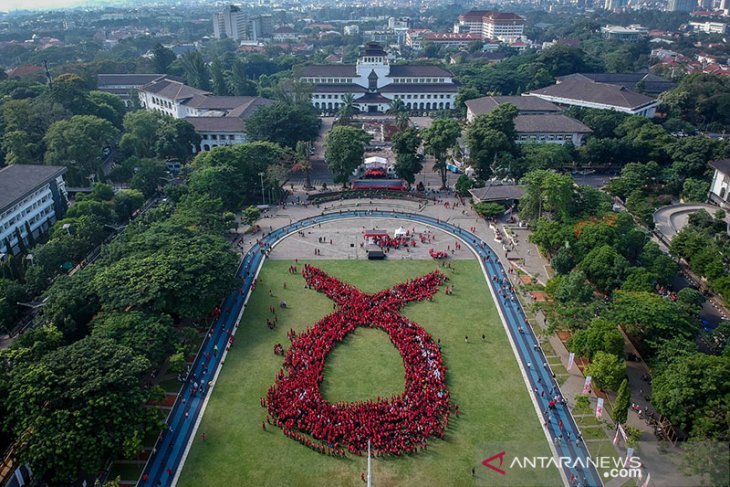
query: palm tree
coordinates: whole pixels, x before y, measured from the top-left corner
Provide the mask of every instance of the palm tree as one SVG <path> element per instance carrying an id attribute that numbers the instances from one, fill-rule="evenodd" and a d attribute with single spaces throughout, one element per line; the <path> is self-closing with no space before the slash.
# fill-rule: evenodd
<path id="1" fill-rule="evenodd" d="M 304 189 L 307 190 L 313 189 L 311 182 L 311 170 L 312 166 L 310 158 L 312 147 L 312 141 L 298 141 L 295 148 L 296 160 L 295 170 L 300 170 L 304 171 L 305 179 Z"/>
<path id="2" fill-rule="evenodd" d="M 337 112 L 337 114 L 342 125 L 348 125 L 351 121 L 353 117 L 359 110 L 358 106 L 352 93 L 346 93 L 342 98 L 342 103 L 340 107 Z"/>
<path id="3" fill-rule="evenodd" d="M 406 106 L 402 99 L 395 99 L 390 102 L 390 107 L 386 113 L 395 115 L 395 125 L 397 130 L 402 131 L 409 127 L 410 120 Z"/>

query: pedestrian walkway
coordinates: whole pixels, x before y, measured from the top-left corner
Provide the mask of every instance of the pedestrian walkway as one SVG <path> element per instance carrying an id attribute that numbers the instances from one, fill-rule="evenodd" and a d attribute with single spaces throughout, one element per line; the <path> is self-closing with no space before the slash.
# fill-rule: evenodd
<path id="1" fill-rule="evenodd" d="M 555 454 L 573 459 L 588 459 L 589 451 L 567 406 L 560 400 L 550 404 L 554 397 L 562 399 L 562 392 L 553 377 L 532 328 L 526 325 L 525 313 L 513 290 L 508 289 L 509 283 L 505 269 L 496 253 L 479 237 L 462 229 L 459 225 L 421 214 L 386 211 L 363 210 L 326 213 L 298 221 L 273 230 L 259 241 L 254 243 L 244 256 L 237 274 L 243 286 L 226 299 L 221 308 L 221 315 L 214 324 L 203 346 L 168 418 L 167 427 L 158 441 L 155 455 L 149 459 L 139 486 L 173 485 L 177 479 L 218 374 L 224 362 L 226 353 L 234 338 L 239 321 L 265 258 L 271 247 L 290 234 L 318 224 L 345 219 L 368 217 L 394 218 L 421 223 L 444 231 L 460 239 L 467 244 L 478 257 L 488 282 L 491 296 L 484 296 L 495 300 L 509 338 L 529 388 L 538 416 L 543 415 L 546 421 L 545 430 Z M 602 481 L 594 467 L 573 467 L 566 464 L 561 471 L 564 481 L 570 478 L 577 478 L 583 486 L 601 486 Z"/>

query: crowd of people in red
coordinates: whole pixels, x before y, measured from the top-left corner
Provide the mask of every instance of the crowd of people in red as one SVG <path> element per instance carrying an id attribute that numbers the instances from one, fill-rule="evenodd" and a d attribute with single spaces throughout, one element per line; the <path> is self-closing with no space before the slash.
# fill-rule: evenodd
<path id="1" fill-rule="evenodd" d="M 373 237 L 373 243 L 384 249 L 392 248 L 397 249 L 401 248 L 416 247 L 416 242 L 411 237 L 407 236 L 391 237 L 389 236 Z"/>
<path id="2" fill-rule="evenodd" d="M 430 299 L 448 278 L 436 271 L 374 294 L 366 294 L 307 264 L 302 271 L 308 287 L 324 293 L 340 307 L 300 334 L 290 333 L 291 345 L 284 358 L 284 368 L 277 373 L 276 381 L 261 402 L 268 412 L 267 420 L 278 426 L 289 436 L 317 451 L 338 456 L 347 451 L 358 455 L 367 450 L 369 440 L 376 455 L 400 455 L 426 448 L 428 437 L 442 437 L 448 424 L 451 404 L 445 381 L 446 370 L 437 344 L 423 328 L 405 318 L 399 311 L 408 302 Z M 403 357 L 405 372 L 405 391 L 401 396 L 351 403 L 331 403 L 322 398 L 320 390 L 326 357 L 334 347 L 359 326 L 378 328 L 386 332 Z"/>

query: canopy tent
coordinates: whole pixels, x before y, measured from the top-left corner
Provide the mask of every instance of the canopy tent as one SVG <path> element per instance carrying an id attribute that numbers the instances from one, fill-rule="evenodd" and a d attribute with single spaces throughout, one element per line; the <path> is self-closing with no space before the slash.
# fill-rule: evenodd
<path id="1" fill-rule="evenodd" d="M 376 239 L 380 238 L 384 238 L 388 236 L 388 232 L 384 230 L 373 229 L 371 230 L 367 230 L 363 232 L 364 239 L 365 239 L 368 245 L 372 245 L 376 243 Z"/>
<path id="2" fill-rule="evenodd" d="M 368 157 L 364 159 L 364 163 L 365 169 L 384 168 L 388 167 L 388 161 L 385 157 L 373 156 L 372 157 Z"/>
<path id="3" fill-rule="evenodd" d="M 400 227 L 394 231 L 394 237 L 398 238 L 396 237 L 406 236 L 408 235 L 408 231 L 404 228 L 402 227 Z"/>

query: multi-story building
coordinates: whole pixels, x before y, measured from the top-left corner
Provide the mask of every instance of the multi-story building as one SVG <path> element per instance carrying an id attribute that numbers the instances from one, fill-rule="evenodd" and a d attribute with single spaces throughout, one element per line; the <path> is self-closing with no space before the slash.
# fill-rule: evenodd
<path id="1" fill-rule="evenodd" d="M 691 22 L 689 24 L 693 31 L 697 32 L 701 32 L 709 34 L 725 34 L 727 29 L 727 23 L 707 21 L 705 22 Z"/>
<path id="2" fill-rule="evenodd" d="M 393 100 L 401 99 L 408 110 L 417 111 L 445 110 L 453 109 L 458 86 L 453 82 L 453 73 L 439 66 L 433 65 L 407 65 L 391 64 L 386 53 L 380 43 L 368 42 L 362 50 L 356 65 L 312 65 L 303 67 L 299 76 L 300 80 L 313 84 L 312 105 L 322 112 L 334 112 L 342 106 L 345 95 L 352 94 L 360 110 L 364 112 L 375 113 L 386 111 Z"/>
<path id="3" fill-rule="evenodd" d="M 667 6 L 667 11 L 673 12 L 678 11 L 689 12 L 698 9 L 698 4 L 697 0 L 669 0 Z"/>
<path id="4" fill-rule="evenodd" d="M 604 38 L 611 40 L 616 40 L 626 42 L 637 42 L 648 35 L 648 29 L 640 25 L 630 25 L 626 27 L 614 25 L 607 25 L 601 28 L 601 32 Z"/>
<path id="5" fill-rule="evenodd" d="M 518 114 L 514 119 L 516 135 L 515 142 L 520 143 L 542 143 L 563 144 L 570 142 L 576 147 L 582 145 L 584 137 L 591 133 L 591 129 L 578 121 L 562 114 L 560 108 L 554 104 L 539 98 L 516 96 L 488 96 L 466 101 L 467 113 L 467 121 L 471 122 L 479 115 L 486 114 L 503 104 L 511 104 L 517 108 Z"/>
<path id="6" fill-rule="evenodd" d="M 453 29 L 455 33 L 469 33 L 481 35 L 483 39 L 497 39 L 506 42 L 511 42 L 522 38 L 524 33 L 525 19 L 513 13 L 490 11 L 473 10 L 459 16 L 459 20 L 455 24 Z"/>
<path id="7" fill-rule="evenodd" d="M 620 12 L 626 9 L 628 5 L 628 0 L 605 0 L 604 5 L 604 9 L 609 11 L 616 12 Z"/>
<path id="8" fill-rule="evenodd" d="M 227 37 L 237 41 L 242 40 L 257 41 L 261 38 L 269 38 L 273 33 L 273 17 L 269 14 L 265 14 L 250 16 L 242 12 L 240 8 L 234 5 L 228 5 L 222 12 L 218 12 L 213 15 L 213 25 L 214 37 L 218 39 Z"/>
<path id="9" fill-rule="evenodd" d="M 720 206 L 725 209 L 730 208 L 730 159 L 726 159 L 722 160 L 709 161 L 710 167 L 714 168 L 714 173 L 712 182 L 708 196 L 709 201 L 719 205 Z"/>
<path id="10" fill-rule="evenodd" d="M 135 95 L 136 92 L 143 86 L 149 83 L 168 77 L 166 74 L 97 74 L 97 89 L 114 94 L 120 97 L 127 107 L 130 105 L 130 97 Z"/>
<path id="11" fill-rule="evenodd" d="M 633 115 L 638 115 L 650 118 L 655 116 L 659 101 L 653 98 L 634 92 L 624 86 L 598 82 L 581 78 L 570 78 L 551 86 L 523 94 L 523 96 L 534 96 L 561 106 L 575 106 L 589 108 L 612 110 Z"/>
<path id="12" fill-rule="evenodd" d="M 207 151 L 219 145 L 228 145 L 246 142 L 245 123 L 258 108 L 273 104 L 273 101 L 259 97 L 241 96 L 214 96 L 209 92 L 188 86 L 178 81 L 163 78 L 152 82 L 140 88 L 138 92 L 141 106 L 145 109 L 178 119 L 184 119 L 192 124 L 202 139 L 200 150 Z"/>
<path id="13" fill-rule="evenodd" d="M 46 232 L 52 224 L 62 217 L 67 207 L 67 195 L 63 175 L 68 168 L 59 166 L 33 165 L 20 165 L 16 164 L 0 169 L 0 253 L 11 254 L 17 253 L 20 248 L 20 237 L 27 246 L 32 238 Z"/>

